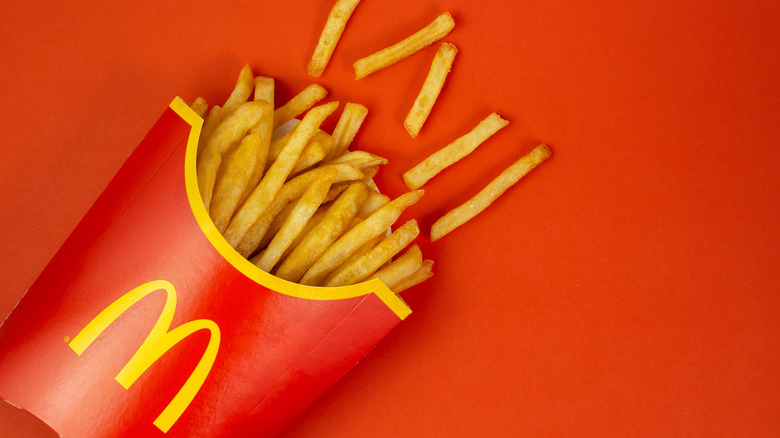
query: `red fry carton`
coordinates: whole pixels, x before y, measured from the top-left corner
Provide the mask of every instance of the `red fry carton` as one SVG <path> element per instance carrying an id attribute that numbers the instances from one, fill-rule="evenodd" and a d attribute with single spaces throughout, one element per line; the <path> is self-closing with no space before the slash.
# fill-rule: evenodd
<path id="1" fill-rule="evenodd" d="M 378 280 L 341 288 L 307 287 L 278 279 L 254 266 L 232 249 L 211 223 L 197 189 L 195 158 L 202 120 L 178 97 L 169 106 L 38 278 L 0 329 L 0 397 L 40 418 L 63 437 L 272 437 L 373 348 L 379 340 L 411 312 L 404 302 Z"/>

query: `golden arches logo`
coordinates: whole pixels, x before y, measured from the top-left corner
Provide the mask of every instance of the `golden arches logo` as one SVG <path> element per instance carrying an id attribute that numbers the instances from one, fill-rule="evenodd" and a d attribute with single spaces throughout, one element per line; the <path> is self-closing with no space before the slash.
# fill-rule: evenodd
<path id="1" fill-rule="evenodd" d="M 169 281 L 157 280 L 141 285 L 123 295 L 102 311 L 75 336 L 68 345 L 80 356 L 101 333 L 122 314 L 144 297 L 159 290 L 164 290 L 167 294 L 163 310 L 155 325 L 141 346 L 115 378 L 125 389 L 129 388 L 150 366 L 175 345 L 188 336 L 200 330 L 208 330 L 210 334 L 209 342 L 205 351 L 191 375 L 171 401 L 152 423 L 166 433 L 179 418 L 201 388 L 215 361 L 220 342 L 220 329 L 212 320 L 202 319 L 187 322 L 169 331 L 175 310 L 177 297 L 174 286 Z"/>

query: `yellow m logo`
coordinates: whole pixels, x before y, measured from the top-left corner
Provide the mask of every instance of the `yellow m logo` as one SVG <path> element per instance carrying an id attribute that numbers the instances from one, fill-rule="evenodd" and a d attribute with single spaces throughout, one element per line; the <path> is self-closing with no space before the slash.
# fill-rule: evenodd
<path id="1" fill-rule="evenodd" d="M 141 285 L 120 297 L 99 314 L 68 344 L 79 356 L 112 323 L 122 314 L 141 299 L 155 291 L 164 290 L 168 295 L 162 312 L 154 327 L 141 346 L 115 378 L 126 390 L 158 359 L 173 346 L 198 330 L 208 330 L 210 334 L 209 343 L 201 359 L 188 379 L 173 399 L 156 419 L 153 424 L 164 432 L 168 431 L 189 405 L 201 387 L 209 373 L 216 358 L 220 341 L 220 331 L 216 323 L 210 320 L 203 319 L 187 322 L 169 332 L 176 305 L 176 294 L 174 286 L 168 281 L 158 280 Z"/>

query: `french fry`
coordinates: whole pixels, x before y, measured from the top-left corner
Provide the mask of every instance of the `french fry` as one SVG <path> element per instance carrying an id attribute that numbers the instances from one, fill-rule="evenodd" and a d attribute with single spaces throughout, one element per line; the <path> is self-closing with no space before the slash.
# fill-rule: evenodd
<path id="1" fill-rule="evenodd" d="M 228 240 L 242 256 L 247 257 L 256 251 L 259 247 L 274 219 L 285 207 L 289 202 L 301 196 L 308 186 L 313 183 L 320 173 L 331 167 L 337 169 L 338 173 L 334 180 L 334 184 L 340 182 L 355 180 L 362 178 L 363 174 L 351 165 L 340 164 L 319 167 L 296 177 L 284 184 L 267 208 L 250 226 L 246 233 L 235 244 Z"/>
<path id="2" fill-rule="evenodd" d="M 432 62 L 429 72 L 419 93 L 415 100 L 413 105 L 405 120 L 404 125 L 408 133 L 414 138 L 416 137 L 427 119 L 442 89 L 450 70 L 458 50 L 453 44 L 444 42 L 440 46 Z"/>
<path id="3" fill-rule="evenodd" d="M 225 231 L 224 236 L 231 245 L 235 247 L 241 240 L 252 225 L 273 200 L 281 188 L 298 159 L 303 149 L 324 120 L 337 108 L 339 102 L 333 102 L 313 108 L 308 112 L 301 122 L 297 125 L 287 144 L 256 188 L 236 213 Z"/>
<path id="4" fill-rule="evenodd" d="M 302 152 L 301 155 L 290 173 L 291 177 L 321 161 L 325 156 L 325 152 L 322 145 L 322 142 L 315 138 L 312 138 Z"/>
<path id="5" fill-rule="evenodd" d="M 335 140 L 335 145 L 326 159 L 330 160 L 340 156 L 346 152 L 360 128 L 368 112 L 367 108 L 362 105 L 354 103 L 347 103 L 341 115 L 333 132 L 333 137 Z"/>
<path id="6" fill-rule="evenodd" d="M 321 34 L 313 55 L 307 69 L 309 74 L 314 77 L 320 77 L 325 69 L 346 26 L 346 24 L 360 0 L 337 0 L 330 12 L 325 26 Z"/>
<path id="7" fill-rule="evenodd" d="M 363 151 L 352 151 L 339 156 L 328 162 L 330 164 L 348 163 L 360 169 L 373 166 L 384 165 L 388 163 L 388 159 Z"/>
<path id="8" fill-rule="evenodd" d="M 273 105 L 274 104 L 274 100 L 275 82 L 273 78 L 262 76 L 258 76 L 254 78 L 254 100 L 263 100 Z"/>
<path id="9" fill-rule="evenodd" d="M 260 146 L 257 152 L 257 158 L 255 162 L 253 171 L 240 197 L 238 204 L 239 206 L 243 204 L 260 181 L 266 168 L 273 128 L 273 107 L 271 103 L 263 99 L 259 99 L 254 101 L 263 106 L 263 113 L 259 121 L 252 127 L 251 132 L 259 135 L 260 141 Z"/>
<path id="10" fill-rule="evenodd" d="M 224 232 L 239 202 L 241 195 L 250 179 L 261 148 L 260 134 L 253 133 L 244 137 L 239 145 L 227 158 L 224 162 L 220 173 L 215 184 L 214 193 L 210 208 L 210 216 L 220 233 Z"/>
<path id="11" fill-rule="evenodd" d="M 359 206 L 368 195 L 368 190 L 363 183 L 352 183 L 334 202 L 327 210 L 323 218 L 302 240 L 282 263 L 276 272 L 277 277 L 297 282 L 314 263 L 341 234 L 354 217 Z"/>
<path id="12" fill-rule="evenodd" d="M 203 123 L 199 140 L 197 152 L 197 159 L 200 159 L 202 153 L 216 128 L 223 120 L 221 106 L 215 105 L 209 112 Z"/>
<path id="13" fill-rule="evenodd" d="M 486 140 L 509 123 L 497 114 L 493 113 L 484 119 L 471 131 L 434 153 L 404 174 L 403 178 L 407 186 L 411 189 L 417 189 L 421 187 L 429 180 L 443 170 L 471 153 Z"/>
<path id="14" fill-rule="evenodd" d="M 231 113 L 242 104 L 247 101 L 252 91 L 254 83 L 253 74 L 248 64 L 241 69 L 235 87 L 228 99 L 222 107 L 225 116 Z"/>
<path id="15" fill-rule="evenodd" d="M 551 151 L 546 145 L 542 144 L 510 166 L 471 199 L 447 213 L 433 224 L 431 231 L 431 240 L 436 241 L 477 215 L 486 208 L 510 187 L 516 183 L 531 170 L 551 156 Z"/>
<path id="16" fill-rule="evenodd" d="M 365 219 L 372 214 L 377 210 L 390 202 L 390 198 L 383 194 L 379 193 L 375 191 L 370 191 L 367 198 L 360 206 L 356 216 L 361 219 Z"/>
<path id="17" fill-rule="evenodd" d="M 371 179 L 377 174 L 379 170 L 379 166 L 377 165 L 373 165 L 375 166 L 370 166 L 359 169 L 364 173 L 366 179 L 370 180 Z"/>
<path id="18" fill-rule="evenodd" d="M 334 149 L 335 143 L 335 139 L 330 135 L 324 131 L 320 130 L 319 129 L 313 138 L 313 140 L 317 140 L 321 143 L 323 150 L 326 154 L 326 158 L 330 152 Z"/>
<path id="19" fill-rule="evenodd" d="M 375 212 L 370 216 L 340 237 L 311 267 L 304 275 L 300 282 L 307 285 L 317 285 L 332 271 L 351 255 L 356 249 L 366 242 L 385 232 L 398 218 L 405 209 L 418 201 L 424 193 L 421 189 L 403 194 Z"/>
<path id="20" fill-rule="evenodd" d="M 356 75 L 356 79 L 360 79 L 372 73 L 385 68 L 409 56 L 441 39 L 449 33 L 454 27 L 455 23 L 449 12 L 444 12 L 429 24 L 417 32 L 403 40 L 393 45 L 357 61 L 353 65 Z"/>
<path id="21" fill-rule="evenodd" d="M 307 223 L 302 231 L 288 247 L 280 260 L 279 267 L 286 261 L 289 256 L 295 249 L 311 231 L 314 227 L 318 225 L 331 205 L 326 197 L 322 204 Z M 335 189 L 340 187 L 331 187 L 328 196 Z M 341 186 L 341 189 L 346 189 L 348 186 Z M 345 190 L 341 190 L 337 196 L 341 194 Z M 276 275 L 275 271 L 272 272 Z"/>
<path id="22" fill-rule="evenodd" d="M 205 207 L 209 210 L 217 173 L 222 162 L 223 155 L 232 149 L 259 120 L 262 116 L 263 106 L 261 102 L 246 102 L 224 118 L 220 124 L 215 128 L 213 133 L 209 138 L 197 163 L 197 171 L 199 188 Z"/>
<path id="23" fill-rule="evenodd" d="M 207 111 L 208 107 L 206 100 L 202 97 L 197 97 L 190 106 L 202 119 L 204 117 Z"/>
<path id="24" fill-rule="evenodd" d="M 333 287 L 354 284 L 363 280 L 368 277 L 415 239 L 419 233 L 419 228 L 416 221 L 412 219 L 397 229 L 393 231 L 391 235 L 386 237 L 377 245 L 367 253 L 339 270 L 331 278 L 324 281 L 324 286 L 329 287 Z"/>
<path id="25" fill-rule="evenodd" d="M 397 294 L 411 287 L 421 283 L 431 277 L 433 274 L 432 270 L 434 262 L 431 260 L 424 260 L 419 269 L 409 276 L 397 282 L 390 290 Z"/>
<path id="26" fill-rule="evenodd" d="M 422 253 L 418 245 L 413 245 L 403 254 L 390 263 L 381 268 L 367 278 L 377 278 L 391 290 L 403 279 L 415 273 L 422 266 Z"/>
<path id="27" fill-rule="evenodd" d="M 276 109 L 274 113 L 274 129 L 288 122 L 312 107 L 318 102 L 326 97 L 328 93 L 326 89 L 317 84 L 311 84 L 291 99 L 284 105 Z"/>
<path id="28" fill-rule="evenodd" d="M 295 205 L 279 231 L 274 236 L 257 265 L 257 266 L 269 273 L 277 263 L 287 248 L 303 229 L 309 220 L 319 207 L 325 198 L 338 172 L 335 168 L 327 168 L 321 175 L 306 191 Z"/>

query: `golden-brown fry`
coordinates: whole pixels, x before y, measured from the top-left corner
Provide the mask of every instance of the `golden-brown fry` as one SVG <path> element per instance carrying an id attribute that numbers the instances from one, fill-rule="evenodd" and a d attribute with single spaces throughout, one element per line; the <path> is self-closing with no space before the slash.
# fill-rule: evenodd
<path id="1" fill-rule="evenodd" d="M 362 178 L 363 174 L 351 165 L 340 164 L 324 166 L 304 173 L 285 183 L 273 200 L 260 217 L 253 222 L 246 233 L 235 245 L 231 243 L 242 256 L 246 257 L 255 252 L 263 240 L 273 220 L 285 207 L 288 203 L 297 198 L 315 181 L 320 174 L 328 168 L 336 168 L 338 172 L 333 183 L 355 180 Z"/>
<path id="2" fill-rule="evenodd" d="M 392 287 L 390 289 L 396 294 L 422 282 L 433 276 L 432 268 L 434 263 L 432 260 L 424 260 L 420 268 L 416 272 L 401 280 Z"/>
<path id="3" fill-rule="evenodd" d="M 509 123 L 497 114 L 492 113 L 478 124 L 474 129 L 431 155 L 416 166 L 405 173 L 403 177 L 408 188 L 415 189 L 420 188 L 430 179 L 447 167 L 468 155 L 486 140 Z"/>
<path id="4" fill-rule="evenodd" d="M 359 169 L 364 173 L 366 179 L 369 180 L 373 178 L 378 172 L 379 170 L 379 166 L 377 165 L 373 165 L 375 166 L 370 166 Z"/>
<path id="5" fill-rule="evenodd" d="M 221 123 L 215 128 L 213 133 L 209 138 L 197 163 L 198 184 L 202 198 L 207 209 L 210 209 L 210 204 L 217 173 L 222 162 L 223 155 L 230 151 L 259 120 L 264 112 L 262 102 L 248 102 L 241 105 L 223 119 Z"/>
<path id="6" fill-rule="evenodd" d="M 326 156 L 321 141 L 315 138 L 312 138 L 304 149 L 289 176 L 297 175 L 300 172 L 314 165 L 319 162 Z"/>
<path id="7" fill-rule="evenodd" d="M 259 218 L 278 193 L 298 159 L 303 149 L 327 116 L 331 114 L 338 105 L 338 101 L 316 107 L 309 111 L 303 119 L 296 127 L 286 146 L 256 188 L 236 213 L 230 223 L 224 235 L 227 241 L 234 247 L 238 244 L 255 221 Z"/>
<path id="8" fill-rule="evenodd" d="M 252 91 L 254 83 L 253 74 L 248 64 L 241 69 L 238 77 L 235 88 L 223 106 L 223 112 L 226 116 L 231 113 L 242 104 L 247 101 Z"/>
<path id="9" fill-rule="evenodd" d="M 375 212 L 370 216 L 340 237 L 312 266 L 301 279 L 301 284 L 312 285 L 317 285 L 331 272 L 350 256 L 355 250 L 366 242 L 385 232 L 398 218 L 405 209 L 419 200 L 424 195 L 422 189 L 403 194 Z"/>
<path id="10" fill-rule="evenodd" d="M 366 254 L 355 260 L 337 271 L 324 281 L 324 285 L 328 287 L 333 287 L 354 284 L 363 280 L 372 274 L 395 255 L 415 239 L 419 233 L 419 229 L 416 221 L 412 219 L 394 231 Z"/>
<path id="11" fill-rule="evenodd" d="M 388 159 L 363 151 L 352 151 L 339 156 L 328 162 L 329 164 L 348 163 L 360 169 L 373 166 L 384 165 L 388 163 Z"/>
<path id="12" fill-rule="evenodd" d="M 313 136 L 313 140 L 317 140 L 321 143 L 323 150 L 326 154 L 326 158 L 332 149 L 333 150 L 335 143 L 335 139 L 329 134 L 324 131 L 320 130 Z"/>
<path id="13" fill-rule="evenodd" d="M 404 125 L 408 133 L 414 138 L 417 136 L 420 130 L 427 119 L 442 89 L 453 62 L 458 50 L 453 44 L 444 42 L 440 46 L 432 62 L 429 72 L 419 93 L 415 100 L 413 105 L 405 120 Z"/>
<path id="14" fill-rule="evenodd" d="M 272 133 L 273 117 L 273 105 L 263 99 L 254 101 L 263 106 L 263 114 L 260 119 L 251 130 L 251 132 L 259 135 L 260 139 L 260 147 L 257 151 L 258 155 L 250 178 L 246 185 L 238 203 L 239 206 L 243 204 L 260 181 L 266 168 L 266 164 L 268 161 L 268 157 Z"/>
<path id="15" fill-rule="evenodd" d="M 422 266 L 422 253 L 418 245 L 413 245 L 403 254 L 390 263 L 381 268 L 368 278 L 377 278 L 391 290 L 403 279 L 415 273 Z"/>
<path id="16" fill-rule="evenodd" d="M 255 133 L 251 133 L 243 138 L 240 144 L 226 159 L 223 164 L 215 184 L 214 193 L 210 208 L 210 215 L 217 229 L 222 233 L 225 229 L 239 203 L 240 197 L 251 177 L 261 148 L 260 135 Z"/>
<path id="17" fill-rule="evenodd" d="M 330 160 L 340 156 L 346 152 L 360 128 L 368 113 L 368 109 L 362 105 L 354 103 L 347 103 L 341 115 L 333 132 L 333 137 L 335 140 L 335 145 L 326 159 Z"/>
<path id="18" fill-rule="evenodd" d="M 204 117 L 208 108 L 208 105 L 204 97 L 197 97 L 190 106 L 202 119 Z"/>
<path id="19" fill-rule="evenodd" d="M 311 84 L 295 96 L 283 106 L 276 109 L 274 115 L 274 129 L 286 123 L 314 106 L 314 104 L 323 99 L 327 96 L 327 90 L 318 84 Z"/>
<path id="20" fill-rule="evenodd" d="M 551 152 L 546 145 L 542 144 L 510 166 L 484 188 L 475 196 L 463 204 L 447 213 L 433 224 L 431 231 L 431 240 L 436 241 L 475 216 L 486 208 L 505 191 L 540 163 L 550 157 Z"/>
<path id="21" fill-rule="evenodd" d="M 356 216 L 361 219 L 365 219 L 372 214 L 377 210 L 390 202 L 390 198 L 383 194 L 379 193 L 375 191 L 370 191 L 368 196 L 365 201 L 361 204 Z"/>
<path id="22" fill-rule="evenodd" d="M 297 282 L 311 266 L 341 234 L 354 217 L 360 205 L 367 196 L 368 191 L 365 185 L 361 183 L 352 183 L 346 190 L 327 210 L 322 220 L 310 231 L 281 264 L 276 273 L 278 277 L 292 281 Z"/>
<path id="23" fill-rule="evenodd" d="M 444 12 L 429 24 L 417 32 L 403 40 L 393 45 L 357 61 L 353 65 L 356 75 L 356 79 L 360 79 L 372 73 L 382 69 L 399 61 L 430 45 L 446 36 L 454 27 L 455 23 L 449 12 Z"/>
<path id="24" fill-rule="evenodd" d="M 309 74 L 314 77 L 320 77 L 327 65 L 351 15 L 358 4 L 360 0 L 337 0 L 330 12 L 325 26 L 321 34 L 313 55 L 307 69 Z"/>
<path id="25" fill-rule="evenodd" d="M 321 177 L 316 179 L 297 202 L 278 232 L 274 236 L 257 265 L 257 266 L 269 273 L 277 263 L 287 248 L 303 229 L 306 224 L 322 203 L 328 191 L 338 172 L 335 168 L 329 168 L 321 173 Z"/>
<path id="26" fill-rule="evenodd" d="M 274 100 L 275 82 L 273 78 L 262 76 L 258 76 L 254 78 L 254 100 L 263 100 L 273 105 L 274 104 Z"/>
<path id="27" fill-rule="evenodd" d="M 223 121 L 221 106 L 216 105 L 210 110 L 208 115 L 205 119 L 202 128 L 198 144 L 197 159 L 199 159 L 206 145 L 213 134 L 215 128 Z"/>

